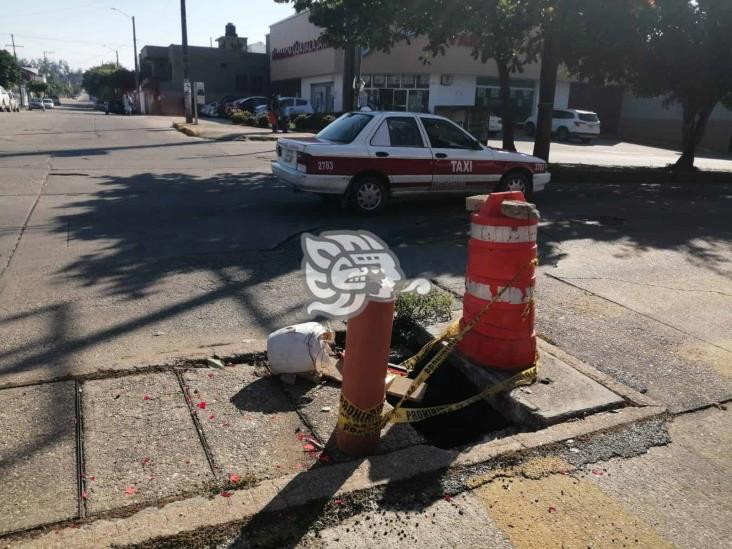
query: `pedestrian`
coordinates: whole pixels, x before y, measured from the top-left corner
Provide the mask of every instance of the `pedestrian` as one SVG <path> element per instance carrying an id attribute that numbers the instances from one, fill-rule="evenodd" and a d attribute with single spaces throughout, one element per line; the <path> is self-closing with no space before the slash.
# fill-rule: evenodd
<path id="1" fill-rule="evenodd" d="M 278 133 L 279 98 L 278 94 L 274 93 L 270 97 L 268 102 L 267 117 L 269 123 L 272 128 L 272 133 Z"/>
<path id="2" fill-rule="evenodd" d="M 132 103 L 130 98 L 128 94 L 126 92 L 123 96 L 123 104 L 124 114 L 127 115 L 131 115 L 132 113 Z"/>

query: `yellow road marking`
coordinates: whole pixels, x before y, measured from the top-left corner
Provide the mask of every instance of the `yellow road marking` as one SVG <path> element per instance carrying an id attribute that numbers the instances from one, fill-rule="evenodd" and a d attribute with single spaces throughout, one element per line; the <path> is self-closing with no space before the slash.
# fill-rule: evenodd
<path id="1" fill-rule="evenodd" d="M 560 464 L 555 461 L 537 462 L 523 466 L 503 471 L 507 473 L 513 472 L 516 476 L 500 476 L 474 491 L 498 527 L 515 547 L 521 549 L 548 549 L 552 548 L 583 549 L 590 547 L 668 548 L 674 547 L 648 524 L 609 496 L 591 481 L 581 480 L 571 476 L 572 465 L 564 464 L 564 473 L 553 472 Z"/>

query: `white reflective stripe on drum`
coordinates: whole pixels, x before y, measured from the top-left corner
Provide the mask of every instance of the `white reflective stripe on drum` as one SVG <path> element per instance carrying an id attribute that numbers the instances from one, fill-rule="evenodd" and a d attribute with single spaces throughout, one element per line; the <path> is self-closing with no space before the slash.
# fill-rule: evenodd
<path id="1" fill-rule="evenodd" d="M 534 288 L 530 287 L 523 289 L 515 287 L 509 287 L 499 297 L 496 302 L 518 305 L 527 303 L 532 299 Z M 466 279 L 466 288 L 467 292 L 476 297 L 487 301 L 493 299 L 494 295 L 491 290 L 491 286 L 468 279 Z M 500 293 L 503 287 L 498 286 L 496 293 Z"/>
<path id="2" fill-rule="evenodd" d="M 471 238 L 487 242 L 504 243 L 512 243 L 535 242 L 537 237 L 537 225 L 521 226 L 516 228 L 505 226 L 486 225 L 471 223 Z"/>

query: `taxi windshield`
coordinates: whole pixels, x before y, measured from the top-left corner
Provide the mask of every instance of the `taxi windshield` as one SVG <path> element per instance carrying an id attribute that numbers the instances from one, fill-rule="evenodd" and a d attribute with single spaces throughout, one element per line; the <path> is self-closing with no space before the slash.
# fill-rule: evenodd
<path id="1" fill-rule="evenodd" d="M 341 117 L 333 122 L 317 134 L 317 137 L 326 140 L 339 143 L 351 143 L 371 120 L 374 116 L 364 113 L 349 113 Z"/>

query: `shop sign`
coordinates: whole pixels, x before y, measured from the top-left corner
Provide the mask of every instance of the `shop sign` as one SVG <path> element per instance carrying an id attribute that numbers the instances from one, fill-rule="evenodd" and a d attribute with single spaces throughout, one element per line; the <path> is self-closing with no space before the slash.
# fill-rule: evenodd
<path id="1" fill-rule="evenodd" d="M 285 48 L 276 48 L 272 50 L 272 59 L 277 60 L 292 57 L 303 54 L 315 52 L 327 48 L 328 46 L 323 38 L 321 37 L 316 39 L 304 41 L 297 41 Z"/>

